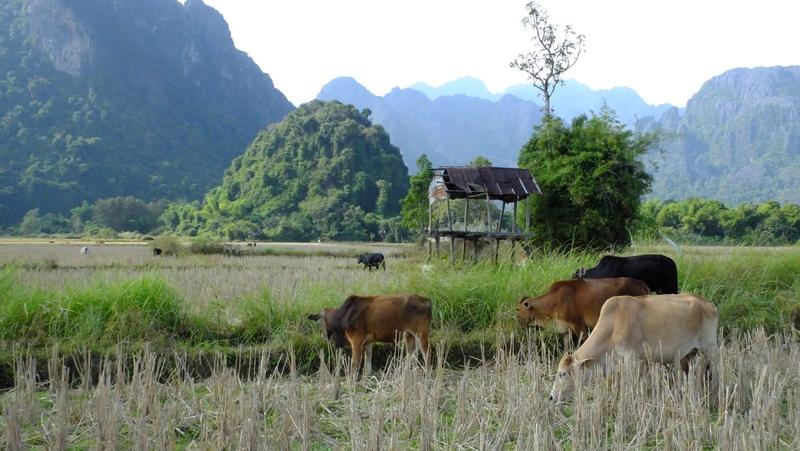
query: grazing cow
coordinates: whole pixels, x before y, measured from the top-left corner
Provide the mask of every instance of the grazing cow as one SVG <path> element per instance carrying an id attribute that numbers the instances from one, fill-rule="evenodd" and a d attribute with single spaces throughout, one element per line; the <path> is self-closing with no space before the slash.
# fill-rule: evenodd
<path id="1" fill-rule="evenodd" d="M 633 278 L 616 278 L 564 280 L 553 283 L 545 294 L 535 297 L 524 297 L 519 300 L 517 308 L 518 320 L 523 327 L 532 324 L 538 326 L 553 324 L 560 333 L 571 333 L 580 340 L 589 335 L 589 328 L 593 328 L 597 322 L 603 305 L 610 297 L 622 295 L 639 296 L 649 294 L 650 290 L 644 282 Z"/>
<path id="2" fill-rule="evenodd" d="M 152 249 L 153 256 L 158 256 L 162 255 L 163 251 L 162 249 L 156 247 Z"/>
<path id="3" fill-rule="evenodd" d="M 319 321 L 328 339 L 340 347 L 350 346 L 352 354 L 351 367 L 355 375 L 359 367 L 363 351 L 365 358 L 364 371 L 365 377 L 371 373 L 372 353 L 372 344 L 376 342 L 381 343 L 391 343 L 398 339 L 405 339 L 409 352 L 421 350 L 426 364 L 429 359 L 429 347 L 428 340 L 432 315 L 432 305 L 429 299 L 412 294 L 402 295 L 370 296 L 349 296 L 339 308 L 325 308 L 321 313 L 309 315 L 310 320 Z"/>
<path id="4" fill-rule="evenodd" d="M 582 268 L 576 271 L 572 278 L 579 279 L 585 279 L 619 277 L 628 277 L 644 281 L 657 294 L 678 294 L 677 266 L 673 260 L 663 255 L 653 254 L 625 257 L 605 255 L 594 268 L 588 269 Z"/>
<path id="5" fill-rule="evenodd" d="M 89 255 L 89 248 L 86 246 L 85 246 L 80 249 L 80 254 L 83 256 L 85 256 Z"/>
<path id="6" fill-rule="evenodd" d="M 372 267 L 379 269 L 382 265 L 385 272 L 386 269 L 384 255 L 381 253 L 366 253 L 358 256 L 358 263 L 363 264 L 365 269 L 369 268 L 371 273 Z"/>
<path id="7" fill-rule="evenodd" d="M 549 398 L 555 402 L 568 401 L 572 396 L 575 384 L 579 377 L 586 381 L 590 373 L 589 369 L 596 367 L 608 374 L 617 362 L 628 359 L 644 359 L 649 355 L 656 361 L 664 363 L 680 362 L 687 369 L 687 359 L 698 353 L 702 354 L 710 365 L 712 392 L 716 392 L 718 384 L 717 366 L 718 360 L 717 332 L 718 316 L 717 308 L 707 300 L 692 294 L 674 295 L 653 295 L 637 297 L 620 296 L 609 299 L 603 307 L 596 327 L 585 343 L 572 354 L 568 352 L 562 357 Z"/>

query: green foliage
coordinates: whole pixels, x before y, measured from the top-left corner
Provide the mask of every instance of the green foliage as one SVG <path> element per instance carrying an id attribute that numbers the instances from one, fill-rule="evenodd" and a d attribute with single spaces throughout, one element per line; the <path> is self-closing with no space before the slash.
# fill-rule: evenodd
<path id="1" fill-rule="evenodd" d="M 222 254 L 224 251 L 224 244 L 220 241 L 207 236 L 197 236 L 192 239 L 190 243 L 189 250 L 192 254 Z"/>
<path id="2" fill-rule="evenodd" d="M 207 193 L 202 208 L 170 206 L 161 218 L 162 223 L 180 233 L 188 232 L 203 233 L 234 239 L 256 238 L 287 241 L 332 240 L 375 240 L 387 237 L 380 221 L 399 214 L 401 198 L 408 188 L 407 171 L 398 149 L 391 145 L 388 136 L 382 127 L 372 125 L 364 115 L 353 107 L 336 102 L 313 101 L 302 106 L 280 123 L 261 133 L 242 156 L 234 160 L 221 185 Z"/>
<path id="3" fill-rule="evenodd" d="M 117 197 L 98 200 L 92 207 L 92 222 L 97 225 L 108 227 L 116 231 L 136 231 L 142 233 L 147 233 L 153 231 L 157 225 L 161 212 L 159 206 L 155 204 L 148 204 L 131 196 L 126 197 Z"/>
<path id="4" fill-rule="evenodd" d="M 19 234 L 27 236 L 46 234 L 69 233 L 70 229 L 70 224 L 66 219 L 61 216 L 50 213 L 43 215 L 39 215 L 39 209 L 34 209 L 27 212 L 23 218 L 19 226 Z"/>
<path id="5" fill-rule="evenodd" d="M 492 166 L 492 162 L 487 158 L 481 155 L 478 155 L 469 162 L 468 166 L 477 167 L 490 167 Z"/>
<path id="6" fill-rule="evenodd" d="M 37 207 L 41 214 L 65 214 L 85 200 L 91 202 L 99 198 L 132 195 L 147 201 L 162 198 L 199 198 L 264 125 L 279 120 L 293 107 L 272 85 L 271 80 L 248 58 L 234 48 L 223 18 L 201 2 L 124 2 L 100 0 L 41 2 L 6 0 L 0 3 L 0 225 L 18 223 L 26 212 Z"/>
<path id="7" fill-rule="evenodd" d="M 171 255 L 175 256 L 183 254 L 184 250 L 183 246 L 176 236 L 164 235 L 157 237 L 149 243 L 151 248 L 158 248 L 162 250 L 163 255 Z"/>
<path id="8" fill-rule="evenodd" d="M 785 205 L 781 207 L 777 202 L 768 202 L 761 204 L 743 204 L 730 208 L 718 201 L 703 199 L 691 198 L 680 201 L 665 201 L 649 200 L 643 204 L 640 232 L 644 237 L 653 237 L 660 231 L 674 238 L 691 243 L 720 243 L 766 245 L 781 245 L 797 243 L 800 239 L 800 205 Z"/>
<path id="9" fill-rule="evenodd" d="M 428 189 L 433 178 L 434 174 L 432 164 L 424 153 L 416 160 L 417 172 L 410 179 L 410 186 L 408 192 L 402 202 L 402 208 L 401 213 L 403 226 L 421 232 L 426 228 L 428 220 Z"/>
<path id="10" fill-rule="evenodd" d="M 518 166 L 530 169 L 543 191 L 543 196 L 533 196 L 531 222 L 535 243 L 542 245 L 560 247 L 574 246 L 599 248 L 625 246 L 631 241 L 629 234 L 639 214 L 641 198 L 649 189 L 651 180 L 639 159 L 653 145 L 657 138 L 654 134 L 636 135 L 618 122 L 611 111 L 605 109 L 598 115 L 576 117 L 569 128 L 557 117 L 549 116 L 537 127 L 529 143 L 522 149 Z"/>

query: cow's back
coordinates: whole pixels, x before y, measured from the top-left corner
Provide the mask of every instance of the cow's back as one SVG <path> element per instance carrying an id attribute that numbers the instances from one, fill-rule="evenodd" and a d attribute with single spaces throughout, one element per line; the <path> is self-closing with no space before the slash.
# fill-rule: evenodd
<path id="1" fill-rule="evenodd" d="M 579 330 L 587 327 L 593 327 L 597 324 L 603 305 L 610 298 L 621 295 L 638 296 L 649 294 L 650 290 L 644 282 L 629 278 L 622 277 L 618 278 L 578 279 L 560 281 L 553 283 L 545 296 L 550 297 L 554 310 L 549 314 L 553 317 L 558 318 L 572 325 L 573 330 Z"/>
<path id="2" fill-rule="evenodd" d="M 718 309 L 710 302 L 694 294 L 651 295 L 635 297 L 627 296 L 617 296 L 610 299 L 603 306 L 594 332 L 590 338 L 594 343 L 586 343 L 591 346 L 607 346 L 616 350 L 632 350 L 638 353 L 644 352 L 644 347 L 649 347 L 651 351 L 657 350 L 668 360 L 679 351 L 685 354 L 703 340 L 714 340 L 718 321 Z"/>
<path id="3" fill-rule="evenodd" d="M 654 291 L 660 294 L 678 294 L 677 273 L 677 266 L 673 260 L 663 255 L 655 254 L 642 255 L 625 257 L 607 255 L 603 257 L 596 267 L 586 271 L 587 276 L 593 278 L 627 277 L 643 281 Z"/>
<path id="4" fill-rule="evenodd" d="M 363 311 L 363 315 L 357 323 L 357 327 L 363 329 L 374 341 L 393 341 L 398 333 L 409 331 L 417 333 L 429 333 L 432 316 L 432 304 L 430 300 L 421 296 L 413 294 L 403 294 L 401 295 L 392 295 L 368 297 L 361 297 L 367 304 Z"/>

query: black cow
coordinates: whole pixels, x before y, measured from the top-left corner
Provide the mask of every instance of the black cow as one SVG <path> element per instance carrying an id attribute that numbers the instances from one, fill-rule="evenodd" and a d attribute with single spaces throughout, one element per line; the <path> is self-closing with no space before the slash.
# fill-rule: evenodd
<path id="1" fill-rule="evenodd" d="M 643 281 L 655 292 L 659 294 L 678 294 L 677 266 L 673 260 L 663 255 L 653 254 L 625 257 L 605 255 L 594 268 L 588 269 L 582 268 L 576 271 L 572 278 L 578 279 L 593 278 L 629 277 Z"/>
<path id="2" fill-rule="evenodd" d="M 358 256 L 358 263 L 363 264 L 365 269 L 369 268 L 371 273 L 372 267 L 379 269 L 382 265 L 385 272 L 386 269 L 384 255 L 381 253 L 366 253 Z"/>
<path id="3" fill-rule="evenodd" d="M 162 255 L 163 252 L 162 249 L 156 247 L 152 249 L 153 256 L 158 256 Z"/>

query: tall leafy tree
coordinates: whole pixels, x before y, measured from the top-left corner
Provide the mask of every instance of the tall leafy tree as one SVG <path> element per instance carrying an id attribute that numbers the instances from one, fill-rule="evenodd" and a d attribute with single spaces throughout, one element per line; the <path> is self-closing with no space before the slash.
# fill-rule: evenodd
<path id="1" fill-rule="evenodd" d="M 416 160 L 417 173 L 410 178 L 410 186 L 407 195 L 402 201 L 402 206 L 401 213 L 403 225 L 410 229 L 422 231 L 427 226 L 428 208 L 428 190 L 430 183 L 434 176 L 432 163 L 424 153 Z"/>
<path id="2" fill-rule="evenodd" d="M 577 34 L 570 25 L 566 25 L 562 30 L 551 22 L 546 10 L 536 2 L 528 2 L 526 6 L 526 15 L 522 20 L 523 26 L 532 32 L 531 43 L 531 48 L 528 52 L 519 54 L 517 58 L 509 65 L 526 73 L 530 82 L 539 91 L 544 103 L 543 111 L 547 116 L 552 114 L 551 98 L 557 86 L 563 85 L 563 74 L 576 64 L 584 48 L 585 37 L 581 34 Z"/>
<path id="3" fill-rule="evenodd" d="M 635 134 L 619 122 L 610 110 L 605 109 L 598 115 L 576 117 L 570 126 L 565 125 L 561 119 L 547 115 L 541 125 L 537 126 L 531 139 L 521 152 L 518 165 L 532 170 L 544 194 L 532 199 L 532 229 L 535 234 L 534 240 L 540 244 L 563 247 L 569 246 L 602 248 L 629 244 L 631 230 L 639 214 L 642 196 L 649 191 L 651 180 L 639 158 L 656 143 L 657 134 Z"/>

